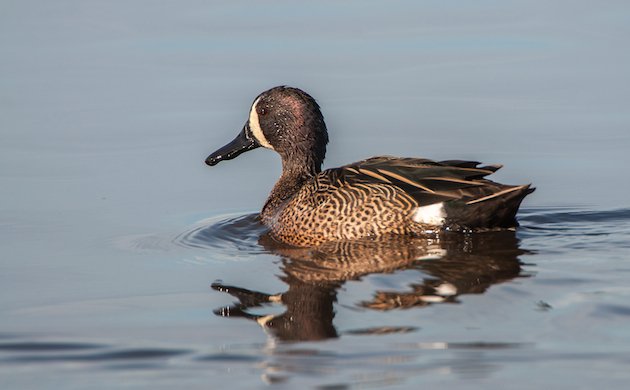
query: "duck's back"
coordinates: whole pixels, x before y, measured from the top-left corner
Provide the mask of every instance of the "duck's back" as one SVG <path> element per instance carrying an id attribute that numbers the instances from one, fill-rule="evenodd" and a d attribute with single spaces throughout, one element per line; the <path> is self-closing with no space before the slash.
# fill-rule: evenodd
<path id="1" fill-rule="evenodd" d="M 497 170 L 500 166 L 479 166 L 478 162 L 455 160 L 438 162 L 414 158 L 375 157 L 341 167 L 323 171 L 309 181 L 289 199 L 262 219 L 270 226 L 274 235 L 282 241 L 299 246 L 309 246 L 332 240 L 344 240 L 391 234 L 420 234 L 441 229 L 464 230 L 483 230 L 513 227 L 517 225 L 515 215 L 523 198 L 533 190 L 527 186 L 509 186 L 496 183 L 483 178 Z"/>

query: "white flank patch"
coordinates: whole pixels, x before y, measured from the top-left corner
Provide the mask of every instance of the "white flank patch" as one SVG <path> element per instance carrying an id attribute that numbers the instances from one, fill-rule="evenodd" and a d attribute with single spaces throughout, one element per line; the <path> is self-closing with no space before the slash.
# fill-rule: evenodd
<path id="1" fill-rule="evenodd" d="M 260 99 L 261 98 L 257 98 L 252 105 L 249 116 L 249 126 L 255 139 L 260 143 L 260 145 L 266 148 L 273 149 L 272 145 L 266 139 L 260 125 L 258 114 L 256 110 L 256 107 Z"/>
<path id="2" fill-rule="evenodd" d="M 437 203 L 430 205 L 416 208 L 412 216 L 412 220 L 417 223 L 436 226 L 442 225 L 444 221 L 446 216 L 444 208 L 442 203 Z"/>

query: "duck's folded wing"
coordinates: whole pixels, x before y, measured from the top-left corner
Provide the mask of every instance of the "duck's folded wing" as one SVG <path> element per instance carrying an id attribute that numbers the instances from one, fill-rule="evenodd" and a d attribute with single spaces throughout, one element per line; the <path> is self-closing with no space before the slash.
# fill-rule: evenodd
<path id="1" fill-rule="evenodd" d="M 468 201 L 487 196 L 502 190 L 505 186 L 483 179 L 502 167 L 497 165 L 481 166 L 479 162 L 459 160 L 451 160 L 438 162 L 426 159 L 414 158 L 401 158 L 385 156 L 371 158 L 337 168 L 324 171 L 322 174 L 326 175 L 330 184 L 334 186 L 351 185 L 365 185 L 386 184 L 396 186 L 415 199 L 421 206 L 449 200 L 457 200 Z"/>

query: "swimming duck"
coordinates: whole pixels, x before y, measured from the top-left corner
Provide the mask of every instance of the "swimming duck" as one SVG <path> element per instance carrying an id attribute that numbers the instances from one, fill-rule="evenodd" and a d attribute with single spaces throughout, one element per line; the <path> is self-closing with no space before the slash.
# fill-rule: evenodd
<path id="1" fill-rule="evenodd" d="M 224 160 L 230 160 L 247 151 L 260 147 L 276 151 L 282 158 L 282 173 L 259 214 L 275 239 L 296 246 L 316 246 L 328 241 L 350 240 L 387 235 L 421 235 L 443 231 L 478 231 L 512 229 L 518 225 L 515 216 L 522 200 L 534 190 L 530 185 L 503 185 L 484 178 L 502 167 L 498 165 L 480 166 L 480 162 L 459 160 L 437 161 L 420 158 L 403 158 L 387 156 L 374 157 L 336 168 L 321 170 L 328 141 L 327 129 L 319 106 L 309 94 L 297 88 L 279 86 L 268 90 L 257 96 L 251 106 L 248 119 L 236 138 L 206 158 L 206 165 L 213 166 Z"/>

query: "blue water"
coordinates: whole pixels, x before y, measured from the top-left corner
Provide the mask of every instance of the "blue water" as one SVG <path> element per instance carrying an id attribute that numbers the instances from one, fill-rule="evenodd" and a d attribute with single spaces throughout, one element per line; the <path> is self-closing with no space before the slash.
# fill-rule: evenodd
<path id="1" fill-rule="evenodd" d="M 367 2 L 267 3 L 182 1 L 177 3 L 65 1 L 0 1 L 0 389 L 81 388 L 416 388 L 424 385 L 445 388 L 627 388 L 630 357 L 630 201 L 629 73 L 630 6 L 624 2 Z M 303 88 L 319 100 L 331 137 L 326 168 L 381 154 L 446 159 L 457 158 L 504 164 L 494 179 L 510 184 L 533 183 L 538 190 L 526 199 L 519 217 L 521 226 L 515 234 L 453 235 L 439 241 L 408 240 L 367 242 L 298 251 L 271 244 L 255 216 L 280 173 L 279 157 L 261 149 L 210 169 L 202 162 L 209 153 L 233 138 L 245 122 L 250 103 L 259 92 L 281 83 Z"/>

